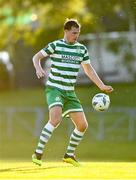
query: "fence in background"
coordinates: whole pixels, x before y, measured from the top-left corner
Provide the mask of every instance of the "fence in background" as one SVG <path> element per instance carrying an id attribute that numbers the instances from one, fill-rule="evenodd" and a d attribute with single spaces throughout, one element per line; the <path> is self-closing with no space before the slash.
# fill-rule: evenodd
<path id="1" fill-rule="evenodd" d="M 88 120 L 89 124 L 89 128 L 87 132 L 93 139 L 101 141 L 106 140 L 115 141 L 119 140 L 120 141 L 132 141 L 136 140 L 136 130 L 135 126 L 136 120 L 135 111 L 136 113 L 136 108 L 131 108 L 121 107 L 111 108 L 107 111 L 98 113 L 99 112 L 95 112 L 89 107 L 85 107 L 84 110 Z M 45 119 L 45 115 L 47 118 L 47 110 L 43 108 L 39 107 L 31 108 L 33 107 L 17 107 L 8 107 L 6 108 L 1 108 L 0 111 L 0 130 L 1 134 L 3 134 L 0 138 L 3 138 L 3 136 L 7 138 L 13 138 L 17 127 L 21 127 L 22 130 L 23 128 L 23 133 L 28 133 L 35 137 L 39 136 L 40 133 L 43 126 L 43 119 Z M 72 127 L 70 120 L 67 127 L 68 131 L 69 132 L 70 132 Z"/>

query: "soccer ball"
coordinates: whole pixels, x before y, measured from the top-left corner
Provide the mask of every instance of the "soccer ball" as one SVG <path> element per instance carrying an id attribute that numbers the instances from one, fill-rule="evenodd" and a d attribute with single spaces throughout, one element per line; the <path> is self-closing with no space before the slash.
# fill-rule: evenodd
<path id="1" fill-rule="evenodd" d="M 97 111 L 104 111 L 108 109 L 110 104 L 110 99 L 108 95 L 103 93 L 99 93 L 95 95 L 92 100 L 92 104 L 93 108 Z"/>

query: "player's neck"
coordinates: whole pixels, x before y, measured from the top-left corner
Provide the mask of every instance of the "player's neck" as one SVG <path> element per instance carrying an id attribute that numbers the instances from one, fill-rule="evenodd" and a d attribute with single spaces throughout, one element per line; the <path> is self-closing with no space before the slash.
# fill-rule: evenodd
<path id="1" fill-rule="evenodd" d="M 66 38 L 68 37 L 64 36 L 64 42 L 71 45 L 75 44 L 77 42 L 71 42 Z"/>

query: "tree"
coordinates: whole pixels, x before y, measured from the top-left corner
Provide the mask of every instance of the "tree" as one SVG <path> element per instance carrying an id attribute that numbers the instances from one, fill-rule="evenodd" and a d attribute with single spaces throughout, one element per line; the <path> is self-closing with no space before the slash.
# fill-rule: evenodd
<path id="1" fill-rule="evenodd" d="M 30 68 L 32 73 L 32 68 L 31 63 L 27 63 L 31 60 L 32 55 L 43 47 L 49 42 L 53 40 L 58 38 L 62 38 L 63 32 L 63 24 L 66 18 L 77 18 L 82 25 L 82 34 L 90 33 L 90 32 L 113 31 L 117 30 L 120 31 L 127 31 L 131 25 L 135 26 L 135 19 L 136 13 L 135 9 L 136 5 L 134 0 L 124 0 L 120 1 L 116 0 L 94 0 L 60 0 L 41 0 L 40 2 L 36 0 L 10 0 L 8 1 L 0 0 L 0 21 L 1 25 L 0 32 L 0 47 L 9 51 L 15 68 L 16 68 L 14 73 L 18 73 L 18 69 L 24 68 L 28 69 L 26 74 L 24 70 L 24 76 L 28 73 Z M 23 50 L 24 55 L 20 54 Z M 27 59 L 28 54 L 29 54 L 29 58 Z M 19 78 L 17 74 L 16 77 Z"/>
<path id="2" fill-rule="evenodd" d="M 9 0 L 8 3 L 3 0 L 0 0 L 0 20 L 1 24 L 0 35 L 1 39 L 0 44 L 1 47 L 7 47 L 8 44 L 15 43 L 20 39 L 27 43 L 31 44 L 36 47 L 36 51 L 41 47 L 47 42 L 51 41 L 55 38 L 62 37 L 63 29 L 63 23 L 66 18 L 76 18 L 80 21 L 83 26 L 82 33 L 96 32 L 100 31 L 114 31 L 118 30 L 121 31 L 125 31 L 129 30 L 130 24 L 134 26 L 136 17 L 136 4 L 135 0 L 124 0 L 120 1 L 116 0 L 94 0 L 67 0 L 69 1 L 61 0 L 42 0 L 39 2 L 35 0 Z"/>
<path id="3" fill-rule="evenodd" d="M 10 79 L 8 71 L 5 64 L 1 61 L 0 62 L 0 90 L 5 90 L 9 89 L 10 83 Z"/>

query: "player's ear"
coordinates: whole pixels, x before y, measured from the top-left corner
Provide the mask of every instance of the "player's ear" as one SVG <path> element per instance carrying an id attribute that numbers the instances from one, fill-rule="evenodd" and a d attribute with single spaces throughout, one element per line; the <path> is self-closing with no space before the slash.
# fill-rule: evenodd
<path id="1" fill-rule="evenodd" d="M 65 33 L 66 33 L 70 30 L 65 29 L 64 32 Z"/>

